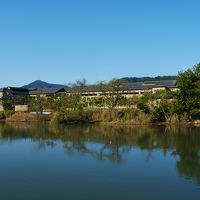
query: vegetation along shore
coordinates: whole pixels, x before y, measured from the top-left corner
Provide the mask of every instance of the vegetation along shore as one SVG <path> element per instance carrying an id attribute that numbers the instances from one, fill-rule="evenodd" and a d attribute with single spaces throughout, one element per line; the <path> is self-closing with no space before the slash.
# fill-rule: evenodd
<path id="1" fill-rule="evenodd" d="M 98 122 L 105 123 L 128 124 L 170 123 L 194 123 L 198 124 L 200 121 L 200 63 L 195 66 L 181 73 L 180 71 L 176 79 L 177 86 L 177 90 L 163 89 L 156 90 L 154 93 L 150 92 L 143 92 L 142 94 L 129 96 L 124 94 L 122 91 L 126 91 L 123 80 L 113 80 L 108 83 L 102 82 L 96 85 L 88 86 L 86 85 L 85 80 L 80 81 L 67 87 L 69 93 L 60 93 L 49 96 L 44 96 L 40 94 L 30 95 L 24 95 L 19 98 L 13 97 L 6 97 L 1 99 L 2 110 L 0 113 L 0 121 L 45 121 L 53 123 L 93 123 Z M 101 94 L 93 97 L 88 98 L 87 95 L 82 95 L 89 87 L 96 88 L 101 92 Z M 19 104 L 27 107 L 26 112 L 17 112 L 14 107 Z M 149 82 L 150 85 L 153 82 Z"/>

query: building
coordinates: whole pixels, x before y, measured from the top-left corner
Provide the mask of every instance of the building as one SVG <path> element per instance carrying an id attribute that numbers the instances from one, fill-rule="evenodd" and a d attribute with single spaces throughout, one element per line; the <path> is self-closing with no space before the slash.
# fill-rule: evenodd
<path id="1" fill-rule="evenodd" d="M 67 93 L 67 90 L 64 88 L 28 88 L 30 89 L 15 87 L 8 87 L 0 89 L 0 98 L 3 99 L 13 99 L 20 98 L 26 96 L 39 96 L 37 95 L 44 96 L 51 96 L 56 94 Z"/>
<path id="2" fill-rule="evenodd" d="M 112 91 L 109 87 L 104 85 L 105 86 L 94 85 L 96 86 L 88 86 L 84 88 L 75 88 L 77 89 L 73 91 L 68 90 L 65 88 L 31 88 L 27 89 L 25 88 L 11 87 L 1 88 L 0 91 L 0 112 L 2 109 L 2 103 L 1 103 L 3 99 L 10 99 L 14 100 L 16 106 L 17 105 L 24 105 L 25 103 L 25 96 L 30 96 L 35 97 L 39 95 L 41 97 L 46 97 L 63 94 L 76 94 L 78 93 L 82 95 L 82 97 L 86 97 L 88 99 L 95 97 L 99 97 L 112 92 Z M 129 98 L 135 95 L 140 97 L 143 93 L 148 92 L 152 94 L 154 94 L 159 90 L 165 90 L 174 91 L 178 90 L 177 84 L 176 80 L 165 80 L 163 81 L 152 81 L 138 82 L 122 83 L 119 88 L 118 92 L 122 94 L 124 96 L 128 98 Z"/>
<path id="3" fill-rule="evenodd" d="M 134 96 L 134 95 L 139 96 L 146 92 L 148 92 L 152 94 L 155 94 L 157 90 L 167 90 L 174 91 L 178 90 L 176 80 L 167 80 L 163 81 L 152 81 L 138 82 L 126 83 L 122 83 L 122 85 L 119 90 L 119 94 L 120 93 L 128 98 Z M 105 95 L 103 94 L 111 92 L 109 89 L 104 86 L 105 87 L 101 88 L 98 86 L 92 86 L 85 88 L 82 92 L 82 96 L 84 96 L 89 98 Z"/>
<path id="4" fill-rule="evenodd" d="M 0 112 L 3 111 L 2 101 L 3 95 L 3 88 L 0 88 Z"/>
<path id="5" fill-rule="evenodd" d="M 6 87 L 0 89 L 0 111 L 3 111 L 2 102 L 2 100 L 11 100 L 15 107 L 15 110 L 20 111 L 24 111 L 25 107 L 25 98 L 26 96 L 30 96 L 35 97 L 39 95 L 41 97 L 45 97 L 57 95 L 64 93 L 67 93 L 67 90 L 64 88 L 28 88 L 30 89 L 15 87 Z"/>
<path id="6" fill-rule="evenodd" d="M 34 97 L 35 96 L 41 95 L 39 96 L 43 97 L 41 96 L 46 97 L 56 95 L 64 94 L 68 92 L 67 91 L 65 88 L 35 88 L 37 89 L 33 89 L 29 91 L 29 95 Z"/>

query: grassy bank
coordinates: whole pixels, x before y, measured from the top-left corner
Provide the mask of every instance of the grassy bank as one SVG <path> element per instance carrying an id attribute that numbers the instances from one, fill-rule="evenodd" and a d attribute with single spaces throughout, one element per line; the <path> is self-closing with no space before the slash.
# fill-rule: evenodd
<path id="1" fill-rule="evenodd" d="M 119 109 L 117 110 L 111 110 L 107 111 L 97 110 L 87 110 L 77 111 L 59 112 L 53 113 L 51 119 L 51 123 L 95 123 L 99 122 L 106 123 L 111 123 L 128 124 L 126 123 L 133 124 L 147 124 L 151 122 L 150 117 L 147 115 L 141 112 L 134 109 Z"/>
<path id="2" fill-rule="evenodd" d="M 32 114 L 20 112 L 4 113 L 0 112 L 0 120 L 8 122 L 39 122 L 60 123 L 64 123 L 68 124 L 75 123 L 96 123 L 111 124 L 134 125 L 156 124 L 160 123 L 161 124 L 200 124 L 200 121 L 196 120 L 192 121 L 188 121 L 186 117 L 182 116 L 172 115 L 168 121 L 162 120 L 157 117 L 155 121 L 155 114 L 151 113 L 147 114 L 137 109 L 122 109 L 102 110 L 98 110 L 86 109 L 88 110 L 74 111 L 68 111 L 54 112 L 49 115 Z"/>

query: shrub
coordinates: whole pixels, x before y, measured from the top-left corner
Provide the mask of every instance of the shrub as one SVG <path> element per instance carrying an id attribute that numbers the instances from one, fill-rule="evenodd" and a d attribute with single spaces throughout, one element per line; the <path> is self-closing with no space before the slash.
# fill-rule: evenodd
<path id="1" fill-rule="evenodd" d="M 91 122 L 92 120 L 92 116 L 93 112 L 88 110 L 89 111 L 69 111 L 64 114 L 64 121 L 69 122 Z"/>
<path id="2" fill-rule="evenodd" d="M 13 107 L 12 103 L 8 100 L 5 101 L 4 102 L 3 100 L 2 105 L 5 111 L 13 110 L 14 107 Z"/>
<path id="3" fill-rule="evenodd" d="M 152 123 L 157 122 L 164 122 L 166 120 L 165 117 L 165 116 L 161 108 L 160 107 L 156 107 L 158 108 L 155 108 L 153 112 L 151 114 L 151 122 L 154 122 Z"/>
<path id="4" fill-rule="evenodd" d="M 0 120 L 5 119 L 5 115 L 4 112 L 0 112 Z"/>
<path id="5" fill-rule="evenodd" d="M 93 114 L 93 120 L 96 121 L 111 122 L 124 123 L 124 122 L 128 124 L 145 124 L 149 122 L 150 122 L 149 116 L 142 112 L 142 111 L 132 108 L 134 109 L 117 109 L 106 111 L 100 111 L 96 113 Z"/>
<path id="6" fill-rule="evenodd" d="M 10 117 L 11 116 L 16 112 L 12 110 L 8 110 L 4 112 L 6 113 L 5 114 L 6 118 Z"/>

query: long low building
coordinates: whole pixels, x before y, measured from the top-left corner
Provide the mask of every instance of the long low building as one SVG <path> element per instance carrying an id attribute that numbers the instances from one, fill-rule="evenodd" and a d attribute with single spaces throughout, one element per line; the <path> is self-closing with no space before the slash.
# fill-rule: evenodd
<path id="1" fill-rule="evenodd" d="M 152 81 L 140 82 L 128 83 L 124 83 L 119 87 L 119 91 L 120 93 L 128 98 L 133 96 L 136 95 L 141 95 L 146 92 L 148 92 L 152 94 L 156 93 L 157 90 L 167 90 L 174 91 L 178 90 L 176 80 L 166 80 L 164 81 Z M 6 87 L 0 89 L 0 100 L 5 99 L 18 99 L 25 96 L 39 96 L 37 95 L 44 96 L 50 96 L 57 95 L 65 93 L 66 94 L 77 93 L 77 91 L 72 91 L 68 90 L 65 88 L 28 88 L 30 89 L 15 87 Z M 88 86 L 78 91 L 82 96 L 87 98 L 98 97 L 106 94 L 112 92 L 110 88 L 105 86 L 102 88 L 99 86 Z M 1 105 L 1 100 L 0 103 Z"/>
<path id="2" fill-rule="evenodd" d="M 3 108 L 1 100 L 3 97 L 3 88 L 0 88 L 0 112 L 4 111 L 3 110 Z"/>
<path id="3" fill-rule="evenodd" d="M 25 104 L 25 96 L 30 96 L 35 97 L 39 95 L 41 97 L 45 97 L 67 93 L 67 90 L 64 88 L 29 88 L 29 89 L 17 87 L 6 87 L 4 88 L 0 88 L 0 112 L 3 111 L 2 100 L 12 100 L 12 102 L 15 107 L 15 111 L 27 111 L 28 109 L 28 108 Z"/>
<path id="4" fill-rule="evenodd" d="M 14 99 L 26 96 L 39 96 L 37 95 L 44 96 L 50 96 L 63 93 L 67 93 L 67 90 L 64 88 L 29 88 L 29 89 L 17 87 L 5 87 L 0 89 L 0 99 Z"/>
<path id="5" fill-rule="evenodd" d="M 174 91 L 178 90 L 177 83 L 177 81 L 175 80 L 167 80 L 163 81 L 150 81 L 140 82 L 126 83 L 122 83 L 121 87 L 119 87 L 119 93 L 120 93 L 128 98 L 134 96 L 134 95 L 139 96 L 146 92 L 148 92 L 152 94 L 155 94 L 157 90 L 167 90 Z M 112 90 L 106 87 L 100 88 L 100 86 L 92 86 L 90 87 L 86 87 L 86 88 L 82 90 L 82 96 L 91 97 L 106 95 L 104 94 L 106 93 L 112 92 Z"/>

